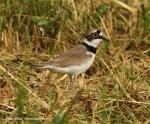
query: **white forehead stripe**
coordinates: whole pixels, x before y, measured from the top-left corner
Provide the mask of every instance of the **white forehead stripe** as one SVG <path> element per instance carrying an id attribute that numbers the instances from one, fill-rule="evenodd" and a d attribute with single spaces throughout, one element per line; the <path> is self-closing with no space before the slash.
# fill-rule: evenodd
<path id="1" fill-rule="evenodd" d="M 100 31 L 99 36 L 102 36 L 104 34 L 101 32 Z"/>

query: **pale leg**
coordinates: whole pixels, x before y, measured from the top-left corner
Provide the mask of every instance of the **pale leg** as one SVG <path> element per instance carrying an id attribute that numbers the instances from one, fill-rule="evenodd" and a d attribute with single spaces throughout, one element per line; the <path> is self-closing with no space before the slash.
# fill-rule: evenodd
<path id="1" fill-rule="evenodd" d="M 77 77 L 77 75 L 72 75 L 71 78 L 69 88 L 70 89 L 74 92 L 75 90 L 75 84 Z"/>

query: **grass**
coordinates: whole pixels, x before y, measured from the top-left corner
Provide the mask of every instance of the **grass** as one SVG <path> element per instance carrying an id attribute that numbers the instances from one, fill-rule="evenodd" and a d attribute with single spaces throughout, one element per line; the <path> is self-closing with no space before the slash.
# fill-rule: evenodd
<path id="1" fill-rule="evenodd" d="M 0 6 L 0 91 L 0 123 L 34 123 L 75 124 L 99 123 L 106 124 L 112 124 L 116 123 L 123 124 L 150 124 L 150 37 L 150 2 L 147 0 L 108 0 L 107 2 L 94 0 L 81 1 L 77 0 L 44 0 L 19 0 L 15 1 L 11 0 L 2 0 Z M 29 67 L 28 62 L 39 63 L 48 60 L 58 54 L 63 52 L 77 44 L 83 39 L 85 32 L 93 28 L 100 28 L 111 41 L 108 43 L 103 42 L 98 49 L 96 58 L 93 65 L 86 73 L 79 76 L 76 84 L 77 88 L 76 94 L 74 95 L 69 91 L 67 89 L 69 82 L 69 76 L 60 74 L 49 71 L 37 71 Z"/>

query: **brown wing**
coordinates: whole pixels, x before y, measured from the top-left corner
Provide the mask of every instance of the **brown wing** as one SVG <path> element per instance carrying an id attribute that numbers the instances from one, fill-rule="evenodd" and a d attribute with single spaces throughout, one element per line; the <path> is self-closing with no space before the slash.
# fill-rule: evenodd
<path id="1" fill-rule="evenodd" d="M 60 55 L 56 57 L 51 61 L 50 60 L 49 64 L 60 67 L 67 67 L 73 65 L 78 65 L 87 60 L 87 58 L 91 57 L 86 54 L 87 50 L 83 45 L 78 45 L 76 46 Z"/>

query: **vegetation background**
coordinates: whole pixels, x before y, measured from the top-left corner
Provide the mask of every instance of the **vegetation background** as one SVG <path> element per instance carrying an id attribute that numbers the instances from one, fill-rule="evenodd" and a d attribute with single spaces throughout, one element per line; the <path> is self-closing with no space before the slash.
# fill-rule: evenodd
<path id="1" fill-rule="evenodd" d="M 150 0 L 64 0 L 0 0 L 0 124 L 15 123 L 29 123 L 78 124 L 89 124 L 87 123 L 98 124 L 150 124 Z M 93 65 L 86 73 L 79 76 L 76 85 L 76 94 L 74 95 L 69 91 L 67 89 L 69 82 L 68 76 L 48 71 L 38 71 L 30 68 L 27 62 L 38 63 L 48 60 L 79 43 L 84 37 L 85 32 L 93 28 L 100 28 L 110 40 L 109 44 L 104 42 L 100 46 L 97 52 L 97 56 Z"/>

